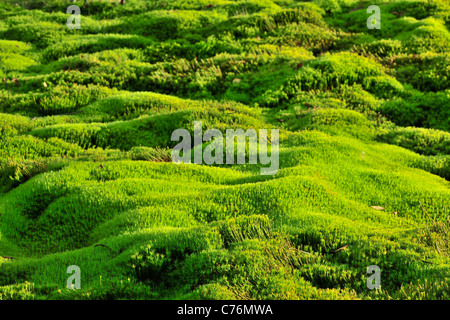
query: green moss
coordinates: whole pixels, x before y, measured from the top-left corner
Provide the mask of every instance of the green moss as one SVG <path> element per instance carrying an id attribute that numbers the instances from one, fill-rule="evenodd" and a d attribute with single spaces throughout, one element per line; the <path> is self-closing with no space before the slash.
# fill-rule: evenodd
<path id="1" fill-rule="evenodd" d="M 68 30 L 65 0 L 9 1 L 0 5 L 0 193 L 0 299 L 448 299 L 448 285 L 442 280 L 449 275 L 448 239 L 449 185 L 448 28 L 450 8 L 445 1 L 405 0 L 392 1 L 328 0 L 301 2 L 290 0 L 239 1 L 175 0 L 159 1 L 127 0 L 125 5 L 93 1 L 84 9 L 80 29 Z M 195 121 L 202 121 L 203 132 L 208 129 L 279 129 L 279 171 L 273 176 L 260 175 L 261 164 L 230 165 L 176 164 L 171 162 L 172 132 L 182 127 L 193 133 Z M 378 264 L 382 273 L 382 290 L 368 291 L 366 268 Z M 78 265 L 82 271 L 82 290 L 67 290 L 67 266 Z M 371 3 L 381 6 L 381 29 L 368 30 L 366 9 Z"/>

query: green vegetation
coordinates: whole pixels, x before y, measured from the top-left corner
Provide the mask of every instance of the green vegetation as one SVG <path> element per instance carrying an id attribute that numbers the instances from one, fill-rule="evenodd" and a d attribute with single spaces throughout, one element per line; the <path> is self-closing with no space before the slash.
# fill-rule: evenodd
<path id="1" fill-rule="evenodd" d="M 400 0 L 396 1 L 330 0 L 299 1 L 291 0 L 189 0 L 127 0 L 125 6 L 113 1 L 76 1 L 82 9 L 81 29 L 66 28 L 68 0 L 7 1 L 0 3 L 0 185 L 0 299 L 450 299 L 449 223 L 450 219 L 450 6 L 446 0 Z M 171 156 L 171 133 L 181 127 L 193 133 L 195 121 L 202 121 L 203 131 L 214 128 L 225 134 L 227 129 L 280 129 L 279 171 L 273 176 L 260 175 L 261 164 L 229 165 L 172 164 Z M 67 290 L 67 266 L 78 265 L 82 272 L 81 290 Z M 374 3 L 381 7 L 381 29 L 368 29 L 366 8 Z M 381 290 L 369 290 L 366 284 L 370 264 L 381 267 Z"/>

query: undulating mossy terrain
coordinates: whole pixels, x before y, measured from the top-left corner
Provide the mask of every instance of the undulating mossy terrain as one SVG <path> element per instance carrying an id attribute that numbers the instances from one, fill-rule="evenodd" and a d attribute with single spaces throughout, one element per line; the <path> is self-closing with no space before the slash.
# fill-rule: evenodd
<path id="1" fill-rule="evenodd" d="M 0 299 L 450 299 L 450 2 L 443 0 L 362 1 L 358 0 L 127 0 L 123 6 L 117 1 L 79 0 L 74 3 L 81 8 L 81 29 L 67 28 L 69 0 L 3 0 L 0 4 L 0 232 Z M 183 128 L 194 131 L 194 121 L 202 121 L 203 129 L 279 129 L 279 171 L 274 175 L 260 175 L 261 164 L 230 165 L 176 164 L 171 161 L 172 131 Z M 67 290 L 68 266 L 81 267 L 81 290 Z M 381 29 L 367 28 L 367 6 L 378 5 L 381 10 Z M 370 264 L 381 268 L 381 290 L 371 290 L 366 286 Z"/>

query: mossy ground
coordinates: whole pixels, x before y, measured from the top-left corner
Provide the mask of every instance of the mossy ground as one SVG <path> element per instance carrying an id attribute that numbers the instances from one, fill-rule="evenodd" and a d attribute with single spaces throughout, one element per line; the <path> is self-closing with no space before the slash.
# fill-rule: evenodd
<path id="1" fill-rule="evenodd" d="M 49 0 L 16 1 L 0 4 L 0 167 L 0 299 L 449 299 L 450 151 L 450 7 L 445 0 L 390 1 L 328 0 L 300 1 L 163 0 L 159 1 L 127 0 L 123 7 L 116 2 L 76 1 L 82 8 L 81 30 L 67 28 L 66 2 Z M 172 131 L 181 127 L 193 131 L 195 121 L 202 121 L 203 129 L 280 129 L 280 170 L 273 176 L 260 176 L 260 165 L 219 165 L 173 164 L 170 157 Z M 78 265 L 81 269 L 81 290 L 66 290 L 67 266 Z M 366 7 L 377 2 L 381 9 L 381 29 L 368 30 Z M 381 267 L 381 290 L 369 290 L 366 285 L 368 265 Z"/>

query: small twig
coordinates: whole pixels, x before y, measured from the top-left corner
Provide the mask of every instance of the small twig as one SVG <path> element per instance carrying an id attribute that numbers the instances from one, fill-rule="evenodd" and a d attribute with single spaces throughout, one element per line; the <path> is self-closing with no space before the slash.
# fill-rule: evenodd
<path id="1" fill-rule="evenodd" d="M 432 219 L 424 208 L 422 204 L 421 203 L 420 201 L 419 203 L 423 211 L 432 222 L 436 223 L 435 220 Z"/>
<path id="2" fill-rule="evenodd" d="M 344 246 L 332 252 L 334 252 L 334 253 L 344 250 L 346 250 L 349 245 L 348 244 Z"/>
<path id="3" fill-rule="evenodd" d="M 424 260 L 419 260 L 422 262 L 429 264 L 437 264 L 435 263 Z"/>
<path id="4" fill-rule="evenodd" d="M 107 248 L 112 252 L 113 250 L 109 247 L 103 244 L 98 244 L 94 245 L 94 247 L 98 247 L 99 246 Z"/>
<path id="5" fill-rule="evenodd" d="M 311 254 L 309 252 L 303 251 L 293 247 L 289 248 L 292 250 L 295 250 L 301 253 L 307 254 Z"/>

